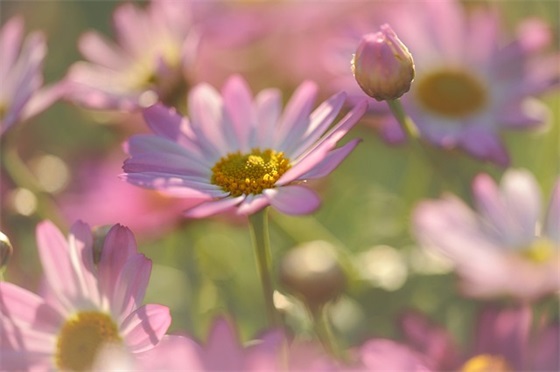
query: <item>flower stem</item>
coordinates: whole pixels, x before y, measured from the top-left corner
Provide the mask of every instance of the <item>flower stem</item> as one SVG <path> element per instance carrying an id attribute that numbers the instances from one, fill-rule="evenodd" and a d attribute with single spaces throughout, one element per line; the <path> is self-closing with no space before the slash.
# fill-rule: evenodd
<path id="1" fill-rule="evenodd" d="M 419 132 L 416 126 L 412 120 L 407 116 L 401 103 L 399 99 L 394 100 L 390 100 L 386 101 L 392 113 L 399 123 L 409 138 L 414 141 L 419 139 Z"/>
<path id="2" fill-rule="evenodd" d="M 331 328 L 327 315 L 326 306 L 321 306 L 315 309 L 310 309 L 310 311 L 312 318 L 314 330 L 321 343 L 327 352 L 331 355 L 338 360 L 343 361 L 345 357 L 335 341 Z"/>
<path id="3" fill-rule="evenodd" d="M 274 290 L 272 282 L 271 269 L 271 256 L 269 242 L 269 238 L 267 214 L 267 209 L 265 208 L 260 211 L 249 216 L 249 222 L 252 240 L 254 248 L 257 266 L 257 270 L 259 275 L 262 287 L 268 321 L 270 326 L 279 326 L 279 321 L 278 314 L 274 305 L 273 298 L 273 294 Z"/>

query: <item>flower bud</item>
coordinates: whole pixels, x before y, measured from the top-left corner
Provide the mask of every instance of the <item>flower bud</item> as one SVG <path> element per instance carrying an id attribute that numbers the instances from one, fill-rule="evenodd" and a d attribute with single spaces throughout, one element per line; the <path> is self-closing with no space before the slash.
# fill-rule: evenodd
<path id="1" fill-rule="evenodd" d="M 343 271 L 338 261 L 336 253 L 334 249 L 329 243 L 322 241 L 314 241 L 297 247 L 292 249 L 284 256 L 280 264 L 280 271 L 279 275 L 280 281 L 287 289 L 295 295 L 301 298 L 311 311 L 316 311 L 327 302 L 336 298 L 343 292 L 346 284 L 346 279 Z"/>
<path id="2" fill-rule="evenodd" d="M 415 74 L 413 58 L 406 47 L 398 38 L 389 25 L 383 24 L 379 32 L 364 35 L 352 60 L 352 71 L 357 82 L 365 93 L 379 101 L 397 99 L 409 90 Z"/>
<path id="3" fill-rule="evenodd" d="M 7 236 L 1 232 L 0 233 L 0 270 L 2 270 L 6 267 L 9 260 L 12 255 L 13 251 L 12 245 L 11 244 Z"/>

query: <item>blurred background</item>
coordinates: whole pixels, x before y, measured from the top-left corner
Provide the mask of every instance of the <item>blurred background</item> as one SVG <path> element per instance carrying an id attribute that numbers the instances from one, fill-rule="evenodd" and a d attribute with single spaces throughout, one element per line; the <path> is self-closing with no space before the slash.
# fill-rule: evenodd
<path id="1" fill-rule="evenodd" d="M 40 194 L 14 182 L 3 167 L 0 182 L 2 202 L 0 228 L 10 239 L 15 250 L 4 275 L 5 279 L 32 290 L 37 290 L 41 273 L 34 233 L 37 222 L 51 218 L 66 233 L 73 220 L 79 218 L 95 227 L 120 223 L 133 229 L 141 251 L 154 262 L 146 303 L 163 303 L 172 309 L 173 322 L 170 331 L 182 331 L 203 339 L 212 317 L 223 312 L 235 317 L 243 339 L 249 339 L 264 328 L 266 323 L 247 222 L 226 216 L 202 220 L 182 219 L 180 203 L 151 191 L 136 188 L 117 179 L 126 155 L 120 146 L 129 135 L 148 131 L 140 115 L 87 110 L 61 100 L 33 119 L 19 125 L 17 136 L 2 138 L 2 156 L 7 164 L 15 152 L 41 188 Z M 374 128 L 364 123 L 357 125 L 348 138 L 362 137 L 363 141 L 332 175 L 312 185 L 321 195 L 323 203 L 318 212 L 306 217 L 285 216 L 270 210 L 271 243 L 275 276 L 282 258 L 293 246 L 322 240 L 336 249 L 349 281 L 345 292 L 329 310 L 335 333 L 342 345 L 353 346 L 372 336 L 398 338 L 397 317 L 408 309 L 420 310 L 452 332 L 459 343 L 468 343 L 474 314 L 483 302 L 462 297 L 457 291 L 457 283 L 449 262 L 420 250 L 410 232 L 410 214 L 417 202 L 450 192 L 471 203 L 470 182 L 475 174 L 485 171 L 498 180 L 505 169 L 458 154 L 434 150 L 444 166 L 438 170 L 409 146 L 390 146 L 380 138 Z M 206 81 L 219 88 L 230 73 L 242 73 L 255 93 L 266 87 L 281 87 L 285 101 L 305 78 L 322 79 L 312 74 L 319 55 L 304 46 L 352 14 L 375 17 L 378 8 L 392 7 L 391 2 L 365 1 L 340 2 L 308 1 L 232 1 L 208 3 L 223 14 L 262 13 L 273 19 L 292 12 L 300 15 L 266 28 L 261 24 L 242 42 L 226 49 L 218 59 L 210 44 L 204 44 L 191 84 Z M 1 1 L 0 14 L 2 26 L 16 13 L 24 17 L 26 32 L 44 30 L 49 50 L 43 67 L 46 84 L 63 79 L 70 65 L 83 58 L 76 47 L 80 34 L 93 28 L 113 39 L 112 12 L 122 3 L 118 1 Z M 542 97 L 552 114 L 546 129 L 533 132 L 508 132 L 502 137 L 511 155 L 513 168 L 528 168 L 536 177 L 547 201 L 559 170 L 559 92 Z M 519 21 L 532 15 L 547 21 L 553 29 L 554 45 L 558 46 L 560 3 L 555 1 L 467 2 L 464 7 L 493 7 L 502 12 L 504 31 L 513 33 Z M 311 334 L 310 322 L 300 303 L 281 288 L 277 300 L 294 332 Z M 332 94 L 326 81 L 319 80 L 322 100 Z M 289 65 L 298 61 L 311 67 L 295 71 Z M 558 311 L 555 299 L 542 304 Z M 205 19 L 212 20 L 213 12 L 206 8 Z M 371 24 L 374 32 L 379 23 Z"/>

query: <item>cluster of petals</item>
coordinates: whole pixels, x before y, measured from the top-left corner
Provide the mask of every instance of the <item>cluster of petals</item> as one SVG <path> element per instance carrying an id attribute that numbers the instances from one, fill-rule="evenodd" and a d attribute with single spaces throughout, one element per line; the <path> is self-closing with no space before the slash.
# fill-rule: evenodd
<path id="1" fill-rule="evenodd" d="M 1 316 L 0 343 L 0 358 L 4 370 L 51 370 L 60 368 L 56 359 L 62 354 L 68 354 L 68 350 L 61 350 L 61 337 L 73 337 L 64 334 L 66 323 L 80 313 L 101 314 L 113 322 L 123 346 L 132 353 L 141 353 L 153 348 L 165 334 L 171 321 L 168 307 L 154 304 L 142 305 L 151 270 L 151 262 L 137 251 L 135 240 L 129 229 L 119 225 L 113 226 L 105 238 L 98 261 L 94 257 L 94 243 L 92 233 L 88 225 L 79 221 L 72 226 L 68 239 L 50 222 L 44 221 L 37 228 L 37 241 L 40 257 L 44 270 L 44 292 L 38 295 L 8 282 L 0 282 L 0 312 Z M 87 334 L 82 334 L 86 339 L 69 341 L 91 345 Z"/>
<path id="2" fill-rule="evenodd" d="M 185 80 L 194 61 L 200 37 L 193 24 L 193 16 L 189 1 L 153 0 L 145 9 L 131 3 L 122 4 L 115 11 L 113 16 L 117 43 L 108 40 L 96 31 L 89 31 L 82 35 L 79 42 L 79 50 L 88 61 L 77 62 L 71 66 L 66 78 L 69 86 L 67 97 L 70 101 L 89 108 L 100 109 L 116 109 L 129 111 L 154 102 L 180 87 L 176 86 Z"/>
<path id="3" fill-rule="evenodd" d="M 351 140 L 340 147 L 336 147 L 338 141 L 358 122 L 366 108 L 365 102 L 360 102 L 345 116 L 331 128 L 345 101 L 345 93 L 339 93 L 328 99 L 312 111 L 318 90 L 316 84 L 306 81 L 298 87 L 282 112 L 281 95 L 277 89 L 264 89 L 254 99 L 246 82 L 236 75 L 228 79 L 220 93 L 207 84 L 199 84 L 190 92 L 188 102 L 189 118 L 182 117 L 174 110 L 158 104 L 144 110 L 144 117 L 154 134 L 132 136 L 125 145 L 130 157 L 124 163 L 124 177 L 127 181 L 142 187 L 155 189 L 174 196 L 197 200 L 198 204 L 184 213 L 189 217 L 200 218 L 233 209 L 238 215 L 249 215 L 269 205 L 286 214 L 307 214 L 317 209 L 321 201 L 316 193 L 301 184 L 309 180 L 324 177 L 336 168 L 359 143 L 358 139 Z M 289 160 L 291 167 L 276 180 L 274 184 L 258 193 L 235 196 L 212 182 L 213 168 L 218 161 L 229 154 L 239 153 L 248 154 L 255 148 L 262 150 L 270 149 L 283 154 Z"/>
<path id="4" fill-rule="evenodd" d="M 402 97 L 405 110 L 415 123 L 424 139 L 439 147 L 447 149 L 459 149 L 476 158 L 504 166 L 510 165 L 510 157 L 501 139 L 503 130 L 518 130 L 541 127 L 549 120 L 549 109 L 534 97 L 558 87 L 560 80 L 559 57 L 558 53 L 547 54 L 543 53 L 552 43 L 551 29 L 540 19 L 527 19 L 520 25 L 517 37 L 509 41 L 500 27 L 500 13 L 486 9 L 476 9 L 467 13 L 460 2 L 451 0 L 437 2 L 425 1 L 405 1 L 383 10 L 383 21 L 390 24 L 400 39 L 408 48 L 414 59 L 416 75 L 410 91 Z M 364 96 L 350 73 L 346 56 L 355 51 L 362 35 L 373 32 L 376 27 L 354 27 L 353 36 L 333 43 L 329 53 L 335 55 L 341 54 L 341 58 L 330 58 L 341 65 L 333 71 L 343 72 L 343 77 L 335 79 L 336 89 L 343 89 L 353 96 Z M 402 143 L 406 136 L 396 119 L 390 115 L 386 107 L 370 98 L 369 103 L 371 112 L 381 117 L 376 124 L 384 138 L 391 143 Z"/>
<path id="5" fill-rule="evenodd" d="M 28 119 L 44 110 L 62 95 L 64 85 L 60 83 L 47 87 L 43 87 L 43 77 L 42 72 L 43 64 L 47 51 L 47 47 L 44 34 L 38 31 L 30 33 L 22 43 L 24 24 L 22 17 L 15 16 L 6 22 L 0 31 L 0 80 L 1 84 L 0 95 L 0 136 L 13 125 Z"/>
<path id="6" fill-rule="evenodd" d="M 401 317 L 400 326 L 406 343 L 424 357 L 430 369 L 439 371 L 448 370 L 474 371 L 479 370 L 508 371 L 547 371 L 558 370 L 560 366 L 557 351 L 560 346 L 560 327 L 558 323 L 543 318 L 536 327 L 532 328 L 534 314 L 528 306 L 507 307 L 491 305 L 483 307 L 477 315 L 472 340 L 462 348 L 454 340 L 453 335 L 440 325 L 435 324 L 423 314 L 414 312 L 408 312 Z"/>
<path id="7" fill-rule="evenodd" d="M 449 258 L 453 263 L 461 279 L 461 287 L 465 294 L 476 297 L 490 297 L 502 295 L 509 295 L 518 299 L 531 301 L 560 290 L 560 180 L 557 180 L 545 217 L 542 209 L 540 188 L 532 174 L 526 170 L 509 170 L 505 173 L 499 186 L 488 174 L 479 174 L 473 182 L 473 188 L 476 211 L 471 210 L 464 202 L 453 196 L 448 195 L 441 199 L 421 202 L 413 213 L 414 232 L 422 245 Z"/>

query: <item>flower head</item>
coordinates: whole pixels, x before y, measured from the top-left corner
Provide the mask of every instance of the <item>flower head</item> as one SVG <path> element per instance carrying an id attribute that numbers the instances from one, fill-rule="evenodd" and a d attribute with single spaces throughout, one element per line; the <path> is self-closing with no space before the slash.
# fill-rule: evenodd
<path id="1" fill-rule="evenodd" d="M 352 140 L 337 149 L 336 144 L 360 118 L 365 110 L 365 103 L 361 102 L 327 133 L 345 101 L 344 93 L 336 94 L 311 112 L 317 91 L 316 84 L 304 82 L 296 91 L 282 114 L 279 91 L 273 89 L 263 90 L 254 100 L 245 81 L 236 75 L 227 81 L 221 95 L 207 84 L 199 84 L 189 95 L 190 120 L 161 105 L 152 106 L 144 111 L 144 117 L 155 134 L 134 136 L 126 143 L 130 157 L 124 164 L 125 179 L 134 184 L 198 201 L 198 205 L 184 212 L 190 217 L 201 218 L 234 208 L 239 215 L 249 215 L 269 205 L 286 214 L 307 214 L 315 210 L 320 202 L 317 194 L 301 184 L 307 180 L 322 177 L 332 172 L 360 141 Z"/>
<path id="2" fill-rule="evenodd" d="M 410 89 L 411 82 L 414 78 L 414 64 L 412 56 L 406 47 L 399 39 L 389 25 L 383 24 L 379 32 L 367 34 L 363 36 L 352 61 L 352 70 L 356 80 L 365 93 L 379 101 L 386 100 L 393 100 L 399 98 Z"/>
<path id="3" fill-rule="evenodd" d="M 426 1 L 403 1 L 381 11 L 414 57 L 415 73 L 414 83 L 408 93 L 402 97 L 403 107 L 416 125 L 422 138 L 443 149 L 459 149 L 476 158 L 504 166 L 510 163 L 509 154 L 500 137 L 504 130 L 526 129 L 540 127 L 548 121 L 549 109 L 533 97 L 558 87 L 560 80 L 558 53 L 545 54 L 546 47 L 551 44 L 551 31 L 542 21 L 531 19 L 521 24 L 517 36 L 506 35 L 500 27 L 499 13 L 483 9 L 475 9 L 471 12 L 466 12 L 459 1 L 445 0 L 436 2 Z M 407 138 L 395 118 L 391 116 L 386 108 L 371 98 L 369 103 L 371 114 L 383 117 L 375 122 L 384 138 L 391 143 L 402 143 Z M 371 32 L 371 28 L 361 28 L 354 31 L 350 37 L 333 45 L 330 49 L 334 56 L 328 61 L 338 61 L 339 66 L 336 71 L 348 71 L 346 60 L 359 42 L 362 35 Z M 351 96 L 364 96 L 352 75 L 346 72 L 344 77 L 332 80 L 337 82 L 336 89 L 344 89 Z M 336 58 L 342 54 L 346 59 Z M 503 39 L 511 40 L 507 45 Z"/>
<path id="4" fill-rule="evenodd" d="M 486 174 L 479 175 L 474 181 L 473 188 L 477 211 L 473 211 L 456 197 L 448 196 L 440 200 L 423 202 L 416 208 L 413 218 L 414 229 L 421 244 L 446 256 L 455 264 L 458 273 L 462 280 L 461 285 L 466 294 L 477 297 L 488 297 L 500 295 L 509 295 L 524 300 L 534 300 L 542 296 L 560 290 L 560 278 L 558 274 L 560 267 L 560 179 L 555 186 L 546 218 L 542 219 L 541 200 L 539 188 L 534 178 L 529 172 L 520 170 L 508 170 L 503 176 L 500 187 Z"/>
<path id="5" fill-rule="evenodd" d="M 145 10 L 131 3 L 120 5 L 114 13 L 114 25 L 116 30 L 118 44 L 109 41 L 94 30 L 82 35 L 79 44 L 80 51 L 89 61 L 76 62 L 71 68 L 67 77 L 71 87 L 67 96 L 69 100 L 89 108 L 130 110 L 153 103 L 158 99 L 165 100 L 181 89 L 193 63 L 198 44 L 198 35 L 193 26 L 190 1 L 153 0 Z"/>
<path id="6" fill-rule="evenodd" d="M 168 308 L 154 304 L 142 305 L 151 270 L 151 262 L 137 252 L 133 234 L 126 228 L 116 224 L 107 234 L 99 261 L 94 260 L 92 233 L 88 226 L 80 222 L 74 224 L 67 240 L 51 222 L 42 222 L 37 229 L 37 240 L 41 261 L 45 270 L 46 294 L 40 296 L 8 282 L 0 282 L 1 343 L 0 356 L 3 367 L 12 370 L 26 370 L 31 368 L 67 370 L 86 370 L 92 367 L 98 351 L 106 344 L 119 344 L 133 353 L 141 353 L 154 347 L 164 335 L 171 322 Z"/>
<path id="7" fill-rule="evenodd" d="M 43 33 L 37 31 L 28 35 L 22 44 L 22 38 L 24 23 L 20 17 L 13 17 L 0 29 L 0 136 L 12 125 L 26 120 L 37 114 L 46 108 L 59 98 L 63 90 L 63 84 L 56 84 L 48 88 L 42 88 L 43 82 L 42 70 L 43 62 L 47 52 L 47 47 Z"/>

